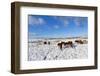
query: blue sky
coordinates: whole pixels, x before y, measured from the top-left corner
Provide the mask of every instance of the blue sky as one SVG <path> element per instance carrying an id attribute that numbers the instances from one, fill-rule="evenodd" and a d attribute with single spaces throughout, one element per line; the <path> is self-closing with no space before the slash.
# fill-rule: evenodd
<path id="1" fill-rule="evenodd" d="M 40 37 L 45 38 L 59 38 L 72 37 L 87 36 L 88 34 L 88 18 L 86 17 L 68 16 L 55 16 L 39 15 L 28 15 L 28 32 L 29 38 L 42 38 Z"/>

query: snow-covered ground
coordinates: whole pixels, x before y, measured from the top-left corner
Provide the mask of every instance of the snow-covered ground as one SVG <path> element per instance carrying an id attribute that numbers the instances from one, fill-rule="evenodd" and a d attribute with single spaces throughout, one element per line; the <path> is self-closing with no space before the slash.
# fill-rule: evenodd
<path id="1" fill-rule="evenodd" d="M 77 39 L 66 39 L 68 40 L 64 39 L 63 40 L 61 39 L 55 39 L 49 40 L 51 39 L 46 40 L 48 39 L 44 40 L 45 39 L 41 40 L 43 39 L 39 40 L 36 40 L 36 39 L 28 43 L 29 50 L 28 51 L 28 61 L 44 60 L 60 60 L 75 59 L 84 59 L 88 58 L 88 44 L 76 44 L 73 42 Z M 69 41 L 69 40 L 72 41 L 75 45 L 77 47 L 73 48 L 71 47 L 67 48 L 63 48 L 62 50 L 57 46 L 57 42 L 58 43 L 62 41 L 66 41 L 64 40 Z M 50 42 L 50 46 L 49 44 L 44 44 L 43 42 L 45 41 Z"/>

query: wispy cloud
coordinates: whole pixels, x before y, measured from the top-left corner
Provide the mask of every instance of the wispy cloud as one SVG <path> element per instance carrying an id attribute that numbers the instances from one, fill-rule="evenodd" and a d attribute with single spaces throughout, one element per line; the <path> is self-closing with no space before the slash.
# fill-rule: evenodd
<path id="1" fill-rule="evenodd" d="M 57 29 L 59 28 L 59 25 L 54 25 L 54 28 Z"/>
<path id="2" fill-rule="evenodd" d="M 68 21 L 67 17 L 59 16 L 57 17 L 53 17 L 56 19 L 58 19 L 66 28 L 69 24 L 69 19 Z"/>
<path id="3" fill-rule="evenodd" d="M 35 38 L 34 37 L 38 36 L 38 34 L 34 32 L 30 32 L 28 33 L 29 39 Z"/>
<path id="4" fill-rule="evenodd" d="M 79 18 L 75 18 L 74 21 L 75 25 L 79 27 L 82 27 L 82 24 L 83 26 L 87 19 L 85 18 L 87 17 L 77 17 Z"/>
<path id="5" fill-rule="evenodd" d="M 64 25 L 65 27 L 69 25 L 69 21 L 67 20 L 63 20 Z"/>
<path id="6" fill-rule="evenodd" d="M 45 24 L 45 20 L 43 18 L 39 17 L 29 16 L 29 24 L 32 25 L 40 25 Z"/>
<path id="7" fill-rule="evenodd" d="M 76 26 L 79 26 L 77 27 L 81 26 L 80 19 L 81 18 L 75 18 L 74 21 Z"/>
<path id="8" fill-rule="evenodd" d="M 38 34 L 34 32 L 29 32 L 29 36 L 36 36 Z"/>

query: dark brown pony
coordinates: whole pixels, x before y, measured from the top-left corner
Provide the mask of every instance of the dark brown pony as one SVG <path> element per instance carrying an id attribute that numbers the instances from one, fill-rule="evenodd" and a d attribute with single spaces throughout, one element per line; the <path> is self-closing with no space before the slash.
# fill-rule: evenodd
<path id="1" fill-rule="evenodd" d="M 44 43 L 45 44 L 47 44 L 46 40 Z"/>
<path id="2" fill-rule="evenodd" d="M 69 42 L 65 42 L 64 45 L 64 46 L 69 47 L 73 47 L 73 42 L 71 41 L 67 41 Z"/>
<path id="3" fill-rule="evenodd" d="M 64 45 L 64 47 L 73 47 L 73 42 L 71 41 L 67 41 L 69 42 L 62 42 L 57 44 L 58 46 L 58 48 L 59 46 L 62 51 Z"/>
<path id="4" fill-rule="evenodd" d="M 45 40 L 44 44 L 49 44 L 50 46 L 50 42 L 46 42 Z"/>
<path id="5" fill-rule="evenodd" d="M 59 48 L 60 46 L 61 51 L 62 49 L 62 43 L 58 43 L 59 44 L 57 44 Z"/>

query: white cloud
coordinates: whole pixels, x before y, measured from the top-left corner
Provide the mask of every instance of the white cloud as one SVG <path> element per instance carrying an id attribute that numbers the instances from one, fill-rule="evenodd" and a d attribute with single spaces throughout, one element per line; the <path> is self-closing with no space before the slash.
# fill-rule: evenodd
<path id="1" fill-rule="evenodd" d="M 45 20 L 43 18 L 37 17 L 29 16 L 29 24 L 32 25 L 38 25 L 45 24 Z"/>
<path id="2" fill-rule="evenodd" d="M 44 19 L 40 18 L 38 18 L 39 25 L 40 24 L 44 24 L 45 23 Z"/>
<path id="3" fill-rule="evenodd" d="M 63 17 L 62 15 L 62 17 L 58 17 L 61 22 L 62 22 L 65 27 L 69 25 L 69 21 L 67 17 Z"/>
<path id="4" fill-rule="evenodd" d="M 28 33 L 29 39 L 31 39 L 37 36 L 38 34 L 34 32 L 30 32 Z"/>
<path id="5" fill-rule="evenodd" d="M 54 25 L 54 28 L 57 29 L 59 28 L 59 25 Z"/>
<path id="6" fill-rule="evenodd" d="M 30 31 L 29 34 L 30 36 L 34 36 L 38 34 L 34 32 L 31 33 Z"/>
<path id="7" fill-rule="evenodd" d="M 80 26 L 81 24 L 80 23 L 80 19 L 79 18 L 75 18 L 75 20 L 74 21 L 76 26 Z"/>
<path id="8" fill-rule="evenodd" d="M 68 26 L 69 25 L 69 21 L 68 20 L 64 20 L 64 22 L 63 20 L 64 26 Z"/>
<path id="9" fill-rule="evenodd" d="M 76 26 L 81 27 L 84 23 L 85 21 L 86 23 L 86 18 L 82 17 L 78 18 L 80 17 L 76 18 L 75 17 L 74 23 L 75 21 Z"/>

